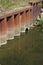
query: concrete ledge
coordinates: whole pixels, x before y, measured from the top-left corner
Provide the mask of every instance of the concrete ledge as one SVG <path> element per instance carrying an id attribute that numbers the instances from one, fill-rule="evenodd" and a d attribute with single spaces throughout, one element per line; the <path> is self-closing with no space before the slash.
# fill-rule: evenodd
<path id="1" fill-rule="evenodd" d="M 3 45 L 7 44 L 7 41 L 6 41 L 2 43 L 0 43 L 0 47 Z"/>

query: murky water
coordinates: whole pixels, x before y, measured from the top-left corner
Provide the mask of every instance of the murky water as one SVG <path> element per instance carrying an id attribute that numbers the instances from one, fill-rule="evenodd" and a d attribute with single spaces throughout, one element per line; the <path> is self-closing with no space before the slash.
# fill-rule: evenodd
<path id="1" fill-rule="evenodd" d="M 0 47 L 0 65 L 43 65 L 43 32 L 40 31 L 40 27 L 36 27 L 32 29 L 27 32 L 26 32 L 22 34 L 20 35 L 22 36 L 16 37 L 15 38 L 15 39 L 11 41 L 8 41 L 8 44 L 4 45 L 5 46 Z"/>

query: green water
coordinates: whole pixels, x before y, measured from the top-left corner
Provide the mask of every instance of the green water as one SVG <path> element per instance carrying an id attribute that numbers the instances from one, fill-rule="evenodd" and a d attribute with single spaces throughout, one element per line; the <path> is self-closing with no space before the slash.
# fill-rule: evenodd
<path id="1" fill-rule="evenodd" d="M 36 27 L 32 29 L 27 32 L 26 32 L 20 35 L 22 36 L 18 37 L 15 37 L 15 39 L 11 41 L 8 41 L 8 44 L 4 45 L 5 46 L 0 47 L 0 65 L 43 65 L 43 32 L 39 30 L 42 28 L 38 27 Z"/>

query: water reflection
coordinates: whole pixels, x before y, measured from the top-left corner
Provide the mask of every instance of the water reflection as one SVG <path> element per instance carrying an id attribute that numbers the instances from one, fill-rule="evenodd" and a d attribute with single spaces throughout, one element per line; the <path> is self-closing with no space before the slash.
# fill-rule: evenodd
<path id="1" fill-rule="evenodd" d="M 15 37 L 15 39 L 11 41 L 8 41 L 8 44 L 4 45 L 5 46 L 0 47 L 0 64 L 3 65 L 43 65 L 43 35 L 41 31 L 40 32 L 40 27 L 36 27 L 36 28 L 31 29 L 27 32 L 23 33 L 21 33 L 21 36 L 17 37 Z"/>

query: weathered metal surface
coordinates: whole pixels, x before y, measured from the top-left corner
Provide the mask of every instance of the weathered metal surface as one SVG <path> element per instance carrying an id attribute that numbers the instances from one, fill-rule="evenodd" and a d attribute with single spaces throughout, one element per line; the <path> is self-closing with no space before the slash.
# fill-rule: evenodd
<path id="1" fill-rule="evenodd" d="M 33 23 L 36 24 L 36 20 L 40 17 L 41 13 L 40 15 L 41 10 L 39 6 L 37 5 L 41 2 L 39 1 L 30 1 L 32 2 L 28 2 L 33 6 Z"/>
<path id="2" fill-rule="evenodd" d="M 20 23 L 19 14 L 15 14 L 14 17 L 14 36 L 19 36 L 20 34 Z"/>
<path id="3" fill-rule="evenodd" d="M 21 22 L 21 32 L 25 32 L 25 13 L 24 12 L 20 12 L 20 16 Z"/>
<path id="4" fill-rule="evenodd" d="M 8 30 L 8 40 L 13 39 L 14 39 L 14 16 L 8 16 L 7 18 Z"/>
<path id="5" fill-rule="evenodd" d="M 6 19 L 0 19 L 0 45 L 6 44 L 7 42 L 7 26 Z"/>
<path id="6" fill-rule="evenodd" d="M 28 28 L 28 29 L 32 26 L 33 26 L 35 22 L 36 24 L 37 17 L 40 16 L 40 9 L 38 5 L 39 2 L 40 4 L 40 1 L 30 1 L 32 2 L 28 2 L 33 6 L 29 6 L 23 7 L 19 9 L 7 11 L 5 12 L 1 15 L 0 16 L 0 45 L 4 44 L 3 43 L 3 42 L 7 42 L 7 40 L 14 39 L 14 36 L 19 36 L 20 34 L 20 32 L 25 32 L 25 29 Z"/>

